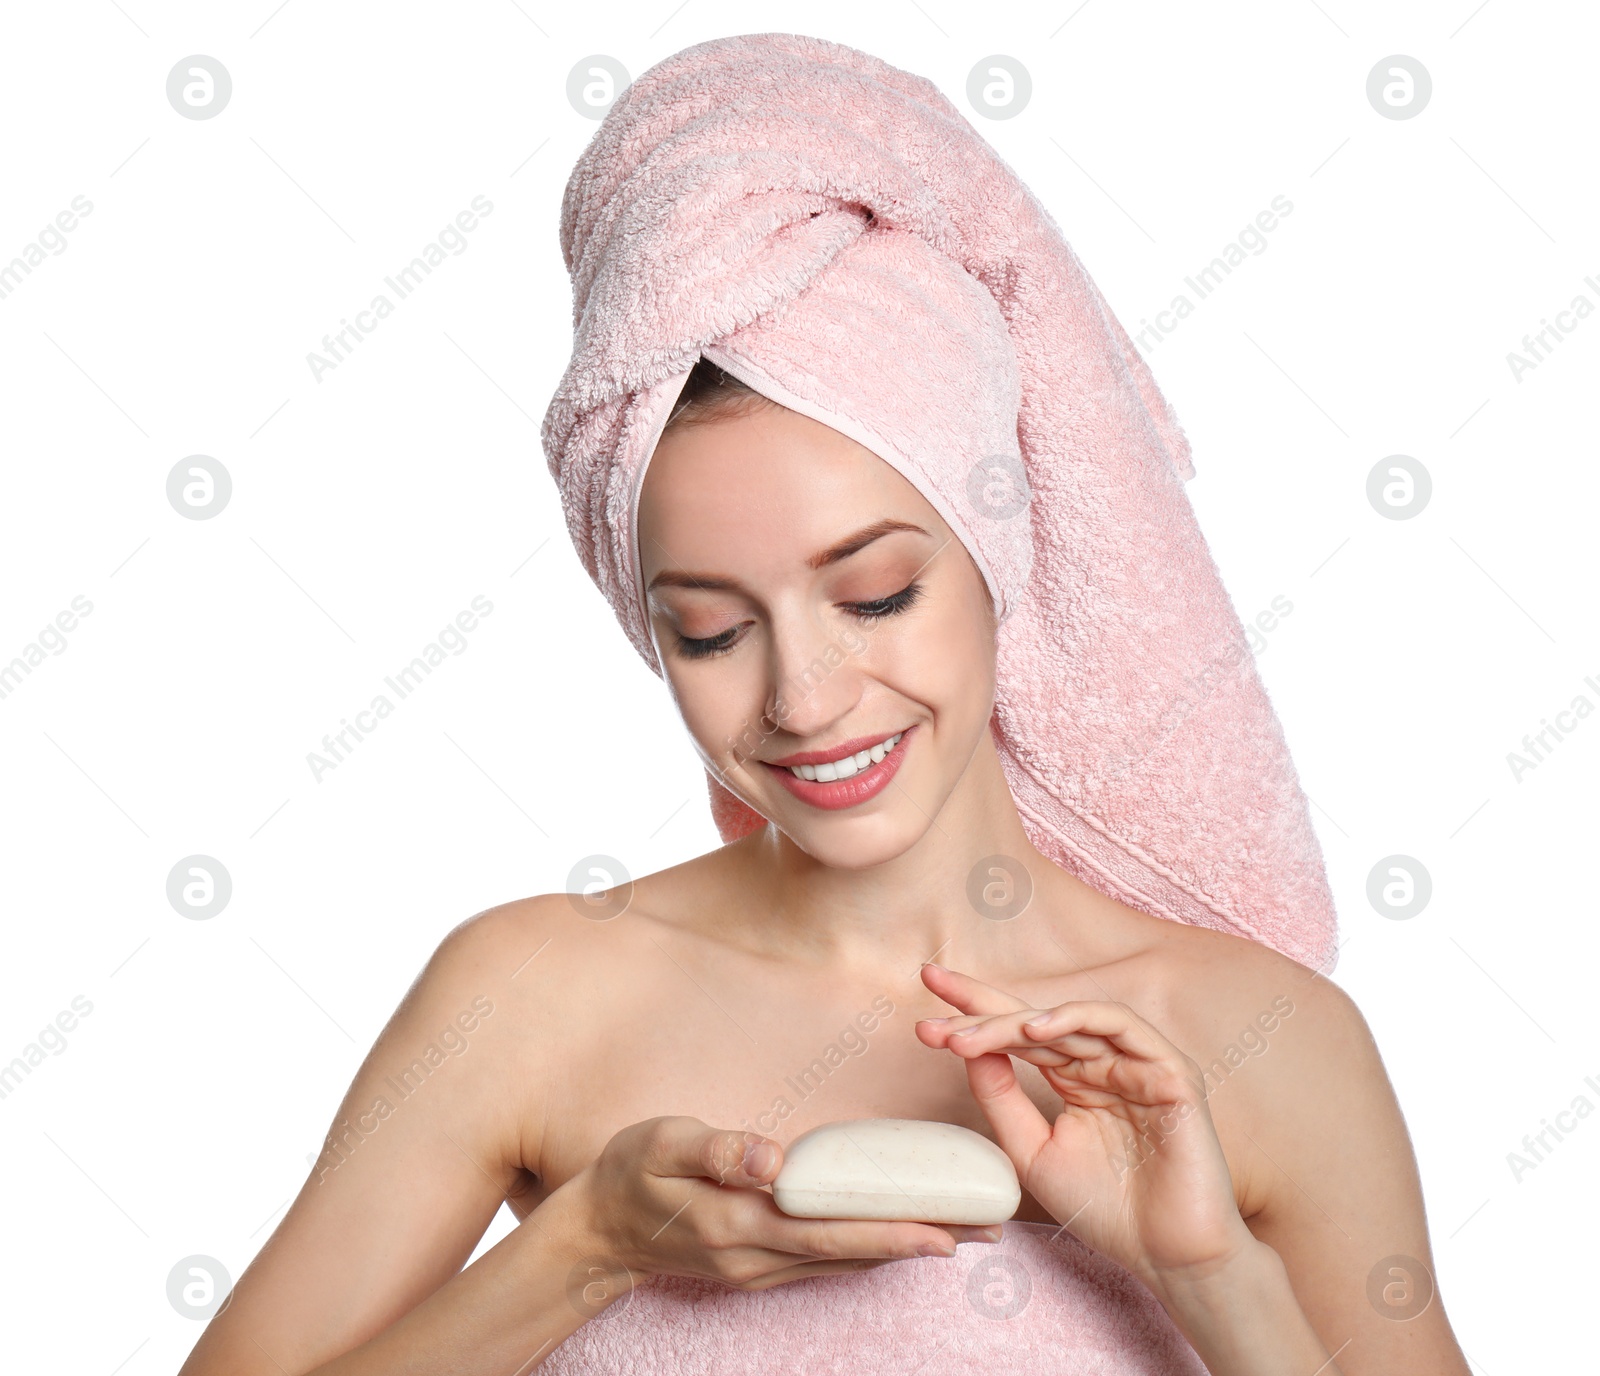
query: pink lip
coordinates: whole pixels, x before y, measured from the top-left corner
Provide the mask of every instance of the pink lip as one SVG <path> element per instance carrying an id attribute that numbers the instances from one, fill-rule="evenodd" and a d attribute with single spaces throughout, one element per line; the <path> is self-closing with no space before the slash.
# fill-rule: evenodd
<path id="1" fill-rule="evenodd" d="M 838 810 L 858 805 L 882 792 L 899 768 L 908 742 L 916 727 L 904 728 L 899 742 L 883 759 L 847 779 L 824 782 L 804 780 L 794 775 L 786 765 L 791 762 L 797 764 L 819 763 L 870 748 L 894 734 L 862 738 L 856 742 L 845 742 L 829 751 L 811 751 L 788 757 L 784 764 L 762 762 L 794 796 L 809 804 L 827 810 Z"/>
<path id="2" fill-rule="evenodd" d="M 771 761 L 762 761 L 778 766 L 796 766 L 809 764 L 814 765 L 841 759 L 847 755 L 854 755 L 871 748 L 895 735 L 895 730 L 878 735 L 866 736 L 844 741 L 826 749 L 801 752 Z"/>

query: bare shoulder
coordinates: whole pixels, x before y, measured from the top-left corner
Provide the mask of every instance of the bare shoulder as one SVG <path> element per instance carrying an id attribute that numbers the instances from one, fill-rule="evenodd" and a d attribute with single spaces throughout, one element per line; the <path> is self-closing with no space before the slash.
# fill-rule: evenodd
<path id="1" fill-rule="evenodd" d="M 619 995 L 651 970 L 652 940 L 663 941 L 676 925 L 657 899 L 662 887 L 660 874 L 594 896 L 557 892 L 516 899 L 481 911 L 458 924 L 442 938 L 417 981 L 434 1003 L 447 1004 L 482 996 L 507 1012 L 499 1021 L 499 1035 L 541 1061 L 582 1033 L 585 1019 L 614 1009 Z"/>
<path id="2" fill-rule="evenodd" d="M 539 1026 L 557 1025 L 570 1008 L 566 995 L 580 992 L 595 947 L 606 940 L 593 924 L 582 922 L 564 894 L 543 894 L 499 904 L 463 920 L 443 936 L 411 986 L 384 1035 L 402 1021 L 427 1026 L 454 1019 L 463 1011 L 476 1010 L 479 1027 L 473 1031 L 473 1047 L 494 1047 L 492 1054 L 468 1057 L 484 1074 L 503 1074 L 502 1056 L 526 1050 L 537 1044 Z"/>
<path id="3" fill-rule="evenodd" d="M 1215 934 L 1237 949 L 1227 963 L 1232 977 L 1219 979 L 1209 1015 L 1209 1036 L 1200 1036 L 1190 1053 L 1201 1067 L 1213 1119 L 1239 1142 L 1249 1200 L 1246 1216 L 1280 1214 L 1286 1201 L 1299 1210 L 1306 1202 L 1302 1181 L 1320 1179 L 1330 1194 L 1345 1191 L 1343 1203 L 1358 1209 L 1366 1175 L 1381 1171 L 1402 1193 L 1416 1185 L 1414 1161 L 1401 1110 L 1371 1028 L 1355 1000 L 1336 983 L 1281 954 L 1248 941 Z"/>
<path id="4" fill-rule="evenodd" d="M 271 1350 L 279 1370 L 308 1371 L 378 1332 L 460 1271 L 504 1200 L 524 1197 L 540 1119 L 525 1107 L 538 1099 L 537 1071 L 552 1041 L 529 1030 L 552 1002 L 545 991 L 534 990 L 528 972 L 548 955 L 558 962 L 573 933 L 561 918 L 560 897 L 543 896 L 486 910 L 459 924 L 438 942 L 358 1067 L 300 1192 L 203 1338 L 186 1370 L 257 1371 L 261 1352 Z"/>
<path id="5" fill-rule="evenodd" d="M 523 1123 L 507 1111 L 508 1097 L 493 1088 L 521 1067 L 507 1063 L 513 1058 L 533 1062 L 528 1054 L 530 1018 L 550 1014 L 548 987 L 563 988 L 563 979 L 535 980 L 529 972 L 543 960 L 548 968 L 559 965 L 564 949 L 560 895 L 541 895 L 491 907 L 458 923 L 438 942 L 377 1039 L 368 1060 L 367 1074 L 388 1076 L 378 1083 L 409 1083 L 402 1072 L 408 1066 L 442 1088 L 429 1090 L 432 1101 L 448 1100 L 462 1123 L 491 1119 L 483 1126 L 509 1166 L 520 1156 Z M 447 1066 L 448 1074 L 430 1074 Z"/>
<path id="6" fill-rule="evenodd" d="M 1146 1016 L 1206 1070 L 1214 1070 L 1217 1084 L 1252 1060 L 1263 1060 L 1272 1052 L 1280 1064 L 1335 1049 L 1344 1054 L 1372 1048 L 1372 1040 L 1361 1013 L 1347 993 L 1323 975 L 1261 943 L 1207 928 L 1165 923 L 1143 958 L 1148 970 L 1140 985 L 1148 989 L 1150 1009 Z"/>
<path id="7" fill-rule="evenodd" d="M 525 961 L 556 941 L 572 912 L 563 894 L 543 894 L 510 901 L 484 910 L 458 923 L 441 939 L 424 973 L 434 980 L 457 982 L 464 979 L 509 979 Z"/>
<path id="8" fill-rule="evenodd" d="M 588 894 L 553 892 L 517 899 L 486 909 L 458 924 L 441 940 L 420 979 L 459 998 L 469 990 L 499 998 L 516 1011 L 522 1033 L 537 1025 L 564 1026 L 570 1035 L 571 1021 L 587 1007 L 598 1011 L 614 1005 L 617 992 L 649 967 L 658 942 L 701 935 L 712 925 L 705 914 L 736 909 L 732 901 L 716 901 L 719 857 L 714 852 L 620 885 Z"/>
<path id="9" fill-rule="evenodd" d="M 1339 1364 L 1350 1373 L 1407 1370 L 1467 1373 L 1441 1303 L 1434 1300 L 1433 1263 L 1418 1167 L 1403 1113 L 1367 1020 L 1349 994 L 1332 981 L 1267 947 L 1225 934 L 1193 927 L 1161 945 L 1148 1019 L 1196 1062 L 1204 1078 L 1208 1109 L 1227 1157 L 1242 1215 L 1253 1233 L 1283 1258 L 1300 1303 L 1331 1351 L 1349 1341 Z"/>
<path id="10" fill-rule="evenodd" d="M 568 893 L 548 893 L 513 900 L 480 912 L 459 923 L 441 939 L 413 989 L 428 988 L 430 1000 L 448 1003 L 482 997 L 514 1015 L 501 1021 L 502 1033 L 525 1043 L 538 1025 L 559 1025 L 587 995 L 599 989 L 602 969 L 615 966 L 630 943 L 627 934 L 632 924 L 604 920 L 579 909 Z"/>
<path id="11" fill-rule="evenodd" d="M 440 939 L 401 1002 L 384 1035 L 394 1030 L 397 1023 L 421 1017 L 430 1022 L 451 1015 L 454 1009 L 478 1008 L 487 1038 L 492 1037 L 496 1014 L 515 996 L 514 980 L 520 974 L 518 966 L 553 935 L 556 924 L 554 908 L 546 896 L 515 901 L 482 911 L 458 923 Z"/>
<path id="12" fill-rule="evenodd" d="M 1370 1027 L 1355 1001 L 1338 984 L 1264 945 L 1215 931 L 1193 928 L 1164 945 L 1167 955 L 1155 984 L 1168 1027 L 1149 1019 L 1196 1062 L 1202 1074 L 1211 1115 L 1228 1154 L 1245 1215 L 1255 1228 L 1275 1230 L 1309 1211 L 1324 1226 L 1329 1218 L 1343 1218 L 1348 1235 L 1371 1206 L 1375 1177 L 1381 1176 L 1396 1214 L 1420 1211 L 1415 1163 L 1403 1117 Z M 1317 1182 L 1313 1204 L 1305 1184 Z"/>
<path id="13" fill-rule="evenodd" d="M 1273 1173 L 1258 1170 L 1260 1155 L 1299 1151 L 1332 1117 L 1351 1125 L 1394 1099 L 1375 1040 L 1356 1002 L 1332 980 L 1263 944 L 1210 929 L 1174 925 L 1158 933 L 1148 952 L 1148 1007 L 1137 1010 L 1199 1065 L 1214 1120 L 1255 1209 L 1264 1204 L 1264 1183 Z M 1389 1121 L 1399 1120 L 1396 1105 Z"/>

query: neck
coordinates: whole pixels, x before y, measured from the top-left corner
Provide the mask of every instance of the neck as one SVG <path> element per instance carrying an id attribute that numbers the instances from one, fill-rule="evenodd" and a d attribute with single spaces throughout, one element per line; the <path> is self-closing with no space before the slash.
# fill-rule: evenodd
<path id="1" fill-rule="evenodd" d="M 1031 843 L 1011 795 L 991 732 L 985 731 L 961 780 L 915 844 L 886 862 L 856 869 L 824 864 L 770 823 L 727 849 L 738 868 L 737 885 L 784 956 L 863 969 L 892 968 L 913 978 L 924 961 L 975 970 L 1032 958 L 1075 961 L 1087 956 L 1086 942 L 1096 923 L 1105 923 L 1105 899 L 1051 862 Z M 1038 917 L 1046 907 L 1053 918 L 1048 931 Z"/>

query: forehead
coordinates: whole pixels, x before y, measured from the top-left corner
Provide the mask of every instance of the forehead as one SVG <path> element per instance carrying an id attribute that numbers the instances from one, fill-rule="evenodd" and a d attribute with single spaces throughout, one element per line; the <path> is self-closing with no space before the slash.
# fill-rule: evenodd
<path id="1" fill-rule="evenodd" d="M 647 468 L 641 490 L 638 517 L 640 559 L 646 583 L 660 568 L 721 563 L 751 569 L 798 562 L 841 536 L 883 517 L 902 517 L 932 532 L 943 528 L 937 514 L 912 483 L 865 446 L 818 421 L 776 405 L 763 405 L 746 413 L 670 430 L 661 440 Z"/>

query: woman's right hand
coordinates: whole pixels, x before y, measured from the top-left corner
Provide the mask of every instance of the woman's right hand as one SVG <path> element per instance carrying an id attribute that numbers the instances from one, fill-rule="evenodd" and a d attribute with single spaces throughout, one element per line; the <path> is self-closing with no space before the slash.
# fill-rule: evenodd
<path id="1" fill-rule="evenodd" d="M 715 1129 L 691 1116 L 662 1116 L 628 1126 L 612 1137 L 597 1159 L 569 1182 L 579 1197 L 585 1235 L 597 1264 L 612 1272 L 625 1267 L 631 1277 L 622 1289 L 649 1275 L 668 1274 L 715 1279 L 742 1290 L 760 1290 L 807 1276 L 868 1269 L 891 1261 L 927 1255 L 953 1256 L 955 1241 L 998 1241 L 1000 1228 L 910 1222 L 795 1218 L 783 1213 L 763 1186 L 775 1179 L 783 1159 L 781 1144 L 752 1132 Z"/>

